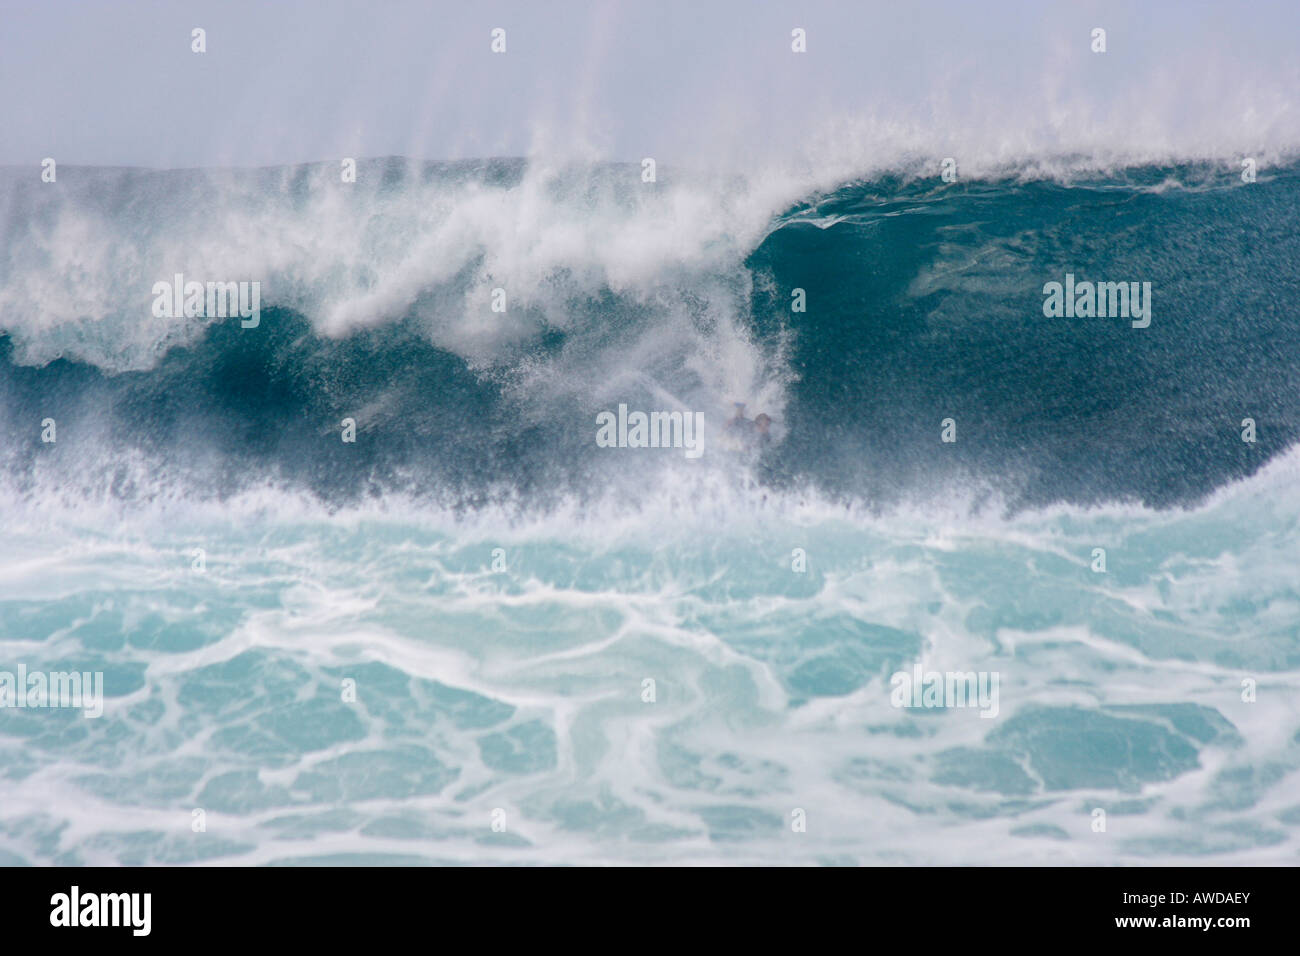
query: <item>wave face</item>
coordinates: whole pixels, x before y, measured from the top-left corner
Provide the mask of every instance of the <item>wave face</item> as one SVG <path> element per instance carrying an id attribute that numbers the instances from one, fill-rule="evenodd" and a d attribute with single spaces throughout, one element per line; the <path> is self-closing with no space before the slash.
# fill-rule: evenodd
<path id="1" fill-rule="evenodd" d="M 762 469 L 769 484 L 807 486 L 847 500 L 883 503 L 950 484 L 986 483 L 1014 507 L 1134 499 L 1157 507 L 1189 503 L 1253 471 L 1296 439 L 1296 359 L 1300 185 L 1295 165 L 1269 171 L 1250 187 L 1214 167 L 1144 168 L 1068 182 L 1006 178 L 952 184 L 897 177 L 850 185 L 780 208 L 791 189 L 732 181 L 642 184 L 635 167 L 539 168 L 520 162 L 419 165 L 387 160 L 362 170 L 363 185 L 348 193 L 331 166 L 219 174 L 68 170 L 57 197 L 11 177 L 0 300 L 7 335 L 0 343 L 8 470 L 26 481 L 69 454 L 68 474 L 120 485 L 123 455 L 223 494 L 269 478 L 304 486 L 332 500 L 397 488 L 473 502 L 495 494 L 547 501 L 620 483 L 653 487 L 659 469 L 684 467 L 659 455 L 628 473 L 625 456 L 592 454 L 596 413 L 617 407 L 701 411 L 716 438 L 736 399 L 776 417 L 779 442 Z M 153 317 L 151 287 L 178 272 L 195 279 L 260 281 L 265 321 L 254 330 L 230 320 Z M 1150 282 L 1152 319 L 1144 330 L 1121 318 L 1045 319 L 1043 286 L 1070 273 L 1082 281 Z M 69 436 L 54 455 L 31 425 L 48 416 Z M 344 416 L 358 423 L 355 445 L 338 440 Z M 1239 441 L 1245 417 L 1258 422 L 1258 442 Z M 958 441 L 939 442 L 943 419 L 955 420 Z M 794 311 L 793 289 L 803 289 L 805 311 Z M 506 311 L 491 310 L 497 288 Z"/>
<path id="2" fill-rule="evenodd" d="M 106 712 L 6 711 L 0 734 L 0 863 L 579 862 L 1023 863 L 1293 862 L 1300 845 L 1293 781 L 1300 770 L 1297 417 L 1300 166 L 1263 166 L 1248 185 L 1231 162 L 1110 168 L 1067 158 L 946 183 L 924 162 L 843 184 L 780 176 L 720 177 L 665 168 L 647 185 L 638 166 L 371 160 L 344 186 L 335 164 L 214 172 L 60 168 L 57 190 L 18 170 L 0 170 L 0 485 L 0 667 L 104 672 Z M 596 447 L 596 415 L 618 407 L 703 413 L 706 452 Z M 999 713 L 891 706 L 891 675 L 913 669 L 999 674 Z M 261 320 L 153 315 L 153 284 L 186 279 L 260 282 Z M 1044 284 L 1077 281 L 1151 283 L 1150 319 L 1044 316 Z M 735 400 L 775 417 L 774 442 L 757 458 L 728 450 L 722 430 Z"/>

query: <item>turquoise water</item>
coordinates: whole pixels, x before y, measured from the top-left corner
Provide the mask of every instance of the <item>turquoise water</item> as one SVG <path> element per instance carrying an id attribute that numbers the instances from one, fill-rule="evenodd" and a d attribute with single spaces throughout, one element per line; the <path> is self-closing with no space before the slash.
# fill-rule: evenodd
<path id="1" fill-rule="evenodd" d="M 56 200 L 7 183 L 15 218 L 0 274 L 6 487 L 0 567 L 0 668 L 102 670 L 106 713 L 0 709 L 0 861 L 8 863 L 1292 863 L 1300 830 L 1300 667 L 1295 420 L 1295 173 L 1283 167 L 1248 189 L 1198 168 L 1111 172 L 1080 182 L 996 179 L 943 195 L 936 181 L 880 179 L 810 192 L 678 183 L 649 198 L 627 191 L 612 166 L 575 180 L 515 163 L 391 168 L 382 188 L 344 200 L 309 169 L 194 175 L 95 171 Z M 737 397 L 777 418 L 777 441 L 755 464 L 710 444 L 699 463 L 674 452 L 594 447 L 595 412 L 618 403 L 703 410 L 710 442 Z M 256 337 L 228 321 L 147 319 L 153 280 L 202 267 L 221 279 L 261 279 L 267 311 Z M 1067 270 L 1156 284 L 1152 327 L 1044 320 L 1041 287 Z M 922 669 L 998 674 L 998 710 L 893 707 L 890 676 Z M 486 294 L 504 281 L 512 310 L 493 320 Z M 809 313 L 787 311 L 795 284 L 808 290 Z M 1258 418 L 1260 442 L 1242 443 L 1238 420 Z M 342 416 L 357 419 L 357 444 L 338 441 Z M 38 440 L 45 415 L 59 420 L 56 444 Z M 957 417 L 958 442 L 939 441 L 944 416 Z M 1235 267 L 1250 235 L 1253 272 Z"/>
<path id="2" fill-rule="evenodd" d="M 68 712 L 5 714 L 3 836 L 12 861 L 77 863 L 386 861 L 467 862 L 1179 862 L 1286 862 L 1294 858 L 1300 807 L 1286 782 L 1296 771 L 1296 537 L 1295 462 L 1291 460 L 1191 512 L 1049 510 L 1013 518 L 873 518 L 793 503 L 674 510 L 673 516 L 554 517 L 515 526 L 483 515 L 462 527 L 413 513 L 308 514 L 266 499 L 84 526 L 35 514 L 10 529 L 2 614 L 8 654 L 51 669 L 70 658 L 106 673 L 108 704 L 99 721 Z M 998 671 L 1002 696 L 997 720 L 970 711 L 891 708 L 886 675 L 919 659 L 927 669 Z M 1094 546 L 1108 548 L 1108 573 L 1089 570 Z M 1257 701 L 1241 701 L 1242 677 L 1258 681 Z M 207 812 L 207 832 L 190 831 L 194 807 Z M 794 547 L 807 550 L 807 571 L 790 570 Z M 192 547 L 206 548 L 206 572 L 192 570 Z M 1096 807 L 1108 810 L 1107 832 L 1091 831 Z M 343 680 L 356 681 L 356 704 L 342 701 Z M 492 549 L 503 548 L 507 570 L 492 572 Z M 795 809 L 806 811 L 806 833 L 790 829 Z M 496 809 L 505 810 L 505 832 L 490 829 Z M 642 700 L 645 679 L 655 680 L 655 701 Z"/>

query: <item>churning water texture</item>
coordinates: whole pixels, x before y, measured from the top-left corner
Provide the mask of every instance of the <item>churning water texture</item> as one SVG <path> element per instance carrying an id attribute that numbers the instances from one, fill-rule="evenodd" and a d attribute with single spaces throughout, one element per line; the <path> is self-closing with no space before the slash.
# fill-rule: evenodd
<path id="1" fill-rule="evenodd" d="M 0 707 L 0 863 L 1294 863 L 1300 850 L 1300 451 L 1300 167 L 1274 163 L 1246 184 L 1231 163 L 1091 169 L 1063 160 L 944 183 L 932 168 L 876 171 L 848 184 L 664 170 L 644 184 L 638 166 L 376 160 L 344 186 L 335 164 L 201 173 L 61 167 L 56 191 L 23 170 L 0 170 L 0 671 L 103 672 L 104 715 L 69 709 Z M 703 451 L 597 446 L 597 416 L 620 407 L 703 415 Z M 155 311 L 155 285 L 187 280 L 260 283 L 259 321 Z M 1046 285 L 1149 282 L 1146 326 L 1126 315 L 1050 315 Z M 995 677 L 995 708 L 897 694 L 899 677 L 937 673 Z M 735 451 L 723 430 L 737 400 L 774 418 L 770 446 Z"/>

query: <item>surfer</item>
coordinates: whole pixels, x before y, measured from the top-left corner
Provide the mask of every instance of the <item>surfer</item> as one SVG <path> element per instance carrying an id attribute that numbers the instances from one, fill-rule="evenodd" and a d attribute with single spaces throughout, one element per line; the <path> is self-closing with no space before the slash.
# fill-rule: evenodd
<path id="1" fill-rule="evenodd" d="M 734 417 L 727 422 L 725 427 L 727 432 L 743 442 L 748 443 L 755 430 L 755 422 L 745 417 L 746 404 L 742 402 L 733 403 L 735 410 Z"/>

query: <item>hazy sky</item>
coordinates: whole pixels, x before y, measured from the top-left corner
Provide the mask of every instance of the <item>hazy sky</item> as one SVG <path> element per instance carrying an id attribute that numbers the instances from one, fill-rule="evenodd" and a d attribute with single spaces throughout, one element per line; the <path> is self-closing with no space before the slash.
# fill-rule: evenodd
<path id="1" fill-rule="evenodd" d="M 1146 142 L 1181 150 L 1293 145 L 1298 127 L 1300 3 L 1089 2 L 792 2 L 681 0 L 611 3 L 564 0 L 516 2 L 127 2 L 0 1 L 0 164 L 35 164 L 48 155 L 64 163 L 176 166 L 270 164 L 339 157 L 398 154 L 435 158 L 573 151 L 628 161 L 651 155 L 668 162 L 743 161 L 757 152 L 800 153 L 832 143 L 865 151 L 887 137 L 941 154 L 964 144 L 991 152 Z M 790 30 L 806 28 L 808 53 L 792 54 Z M 1108 53 L 1091 53 L 1090 31 L 1106 28 Z M 491 29 L 507 30 L 507 53 L 490 52 Z M 206 29 L 207 53 L 190 52 L 193 27 Z"/>

